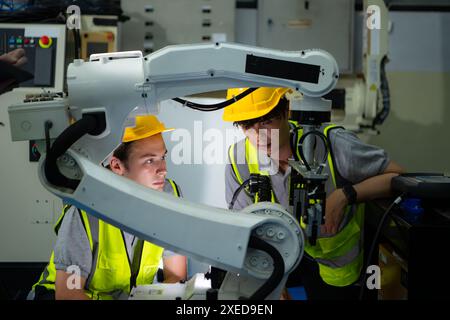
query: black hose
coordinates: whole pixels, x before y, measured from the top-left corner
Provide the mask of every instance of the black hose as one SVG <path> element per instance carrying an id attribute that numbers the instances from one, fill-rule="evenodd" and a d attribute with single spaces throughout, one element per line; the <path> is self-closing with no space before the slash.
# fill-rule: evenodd
<path id="1" fill-rule="evenodd" d="M 50 130 L 53 126 L 52 122 L 48 120 L 44 123 L 45 134 L 46 150 L 47 155 L 50 151 L 51 146 L 50 135 Z"/>
<path id="2" fill-rule="evenodd" d="M 274 264 L 274 268 L 272 274 L 267 280 L 248 300 L 262 300 L 266 298 L 271 292 L 273 292 L 280 283 L 283 278 L 285 270 L 284 261 L 281 255 L 276 248 L 271 245 L 267 242 L 261 239 L 251 235 L 249 243 L 249 247 L 255 249 L 263 251 L 270 255 L 273 260 Z"/>
<path id="3" fill-rule="evenodd" d="M 64 130 L 56 139 L 50 149 L 50 153 L 47 153 L 44 165 L 45 178 L 53 185 L 66 187 L 74 190 L 76 189 L 80 181 L 68 178 L 61 173 L 57 165 L 57 159 L 62 155 L 78 140 L 86 134 L 95 131 L 97 128 L 97 119 L 94 115 L 84 114 L 83 118 L 73 124 Z"/>
<path id="4" fill-rule="evenodd" d="M 180 98 L 171 99 L 182 104 L 187 107 L 197 110 L 202 111 L 214 111 L 222 109 L 232 104 L 248 95 L 254 91 L 259 88 L 250 88 L 231 99 L 215 104 L 208 105 L 195 103 L 190 101 L 185 100 Z"/>
<path id="5" fill-rule="evenodd" d="M 74 28 L 73 30 L 72 28 L 74 40 L 75 58 L 76 59 L 80 59 L 81 57 L 80 53 L 81 47 L 81 38 L 80 33 L 78 29 Z"/>
<path id="6" fill-rule="evenodd" d="M 327 160 L 329 149 L 327 141 L 328 140 L 326 136 L 321 132 L 316 130 L 312 130 L 314 131 L 310 131 L 305 134 L 303 134 L 299 141 L 298 149 L 300 156 L 300 157 L 308 171 L 311 171 L 311 168 L 304 155 L 303 148 L 303 143 L 306 138 L 307 137 L 312 134 L 317 136 L 320 137 L 324 145 L 325 149 L 325 151 L 323 159 L 323 164 L 325 164 Z M 318 173 L 320 174 L 322 170 L 323 166 L 320 166 L 319 169 Z"/>
<path id="7" fill-rule="evenodd" d="M 250 178 L 246 180 L 236 189 L 236 190 L 233 195 L 232 199 L 228 207 L 229 210 L 232 210 L 234 206 L 234 204 L 238 196 L 243 189 L 249 184 L 251 179 Z"/>
<path id="8" fill-rule="evenodd" d="M 293 133 L 291 138 L 290 141 L 290 145 L 293 156 L 295 161 L 300 161 L 297 154 L 297 146 L 298 130 L 301 128 L 297 127 L 293 129 Z"/>
<path id="9" fill-rule="evenodd" d="M 381 62 L 380 79 L 380 89 L 382 96 L 382 102 L 383 106 L 382 110 L 378 113 L 373 121 L 373 127 L 375 127 L 375 125 L 381 125 L 385 120 L 389 114 L 390 110 L 390 92 L 389 85 L 386 73 L 385 66 L 388 59 L 386 55 L 382 60 Z"/>
<path id="10" fill-rule="evenodd" d="M 370 249 L 368 254 L 366 263 L 362 270 L 363 274 L 359 295 L 359 300 L 362 300 L 363 298 L 366 285 L 367 277 L 367 272 L 366 274 L 367 269 L 371 262 L 373 255 L 374 254 L 376 245 L 377 245 L 379 236 L 386 222 L 386 220 L 395 204 L 397 204 L 401 201 L 404 194 L 400 195 L 402 196 L 397 197 L 387 209 L 380 220 L 376 231 L 374 235 Z"/>

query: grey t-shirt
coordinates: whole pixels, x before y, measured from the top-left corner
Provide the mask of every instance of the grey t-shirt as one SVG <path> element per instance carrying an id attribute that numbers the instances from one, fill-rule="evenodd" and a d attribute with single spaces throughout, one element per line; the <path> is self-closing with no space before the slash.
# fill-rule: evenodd
<path id="1" fill-rule="evenodd" d="M 74 265 L 80 267 L 81 276 L 88 279 L 92 266 L 92 253 L 87 235 L 80 216 L 77 209 L 72 206 L 67 211 L 64 217 L 59 230 L 58 235 L 54 249 L 54 262 L 56 270 L 61 270 L 66 271 L 68 267 Z M 132 262 L 134 249 L 138 239 L 133 235 L 126 232 L 123 232 L 129 258 Z M 169 182 L 166 180 L 164 188 L 164 192 L 173 194 L 173 189 Z M 169 250 L 164 250 L 163 255 L 163 259 L 177 254 Z M 179 187 L 180 197 L 182 196 L 180 188 Z"/>
<path id="2" fill-rule="evenodd" d="M 382 149 L 376 146 L 370 145 L 363 142 L 352 132 L 342 129 L 335 129 L 330 132 L 329 138 L 334 155 L 337 170 L 341 175 L 345 179 L 353 184 L 358 183 L 371 177 L 383 173 L 390 161 L 386 152 Z M 290 171 L 290 167 L 284 174 L 280 171 L 273 175 L 270 175 L 271 182 L 274 193 L 280 204 L 287 209 L 289 208 L 289 201 L 288 186 Z M 227 164 L 225 172 L 226 192 L 226 200 L 229 205 L 231 201 L 234 193 L 240 185 L 236 179 L 232 169 L 231 164 Z M 242 209 L 253 203 L 252 199 L 242 190 L 234 203 L 234 209 Z M 331 191 L 331 176 L 326 186 L 327 194 Z"/>

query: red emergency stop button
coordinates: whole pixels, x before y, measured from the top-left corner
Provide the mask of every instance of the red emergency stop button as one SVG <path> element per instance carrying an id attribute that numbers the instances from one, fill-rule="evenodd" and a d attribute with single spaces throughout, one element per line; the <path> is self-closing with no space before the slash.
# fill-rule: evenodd
<path id="1" fill-rule="evenodd" d="M 45 36 L 41 36 L 39 40 L 39 44 L 41 48 L 49 48 L 52 44 L 52 38 L 44 35 Z"/>
<path id="2" fill-rule="evenodd" d="M 49 41 L 49 38 L 46 36 L 42 36 L 40 39 L 41 43 L 44 45 L 48 45 Z"/>

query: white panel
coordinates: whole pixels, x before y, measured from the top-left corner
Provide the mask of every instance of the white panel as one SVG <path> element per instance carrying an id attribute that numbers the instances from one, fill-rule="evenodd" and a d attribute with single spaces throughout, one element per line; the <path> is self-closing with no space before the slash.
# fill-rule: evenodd
<path id="1" fill-rule="evenodd" d="M 40 37 L 44 35 L 51 37 L 60 37 L 61 30 L 59 29 L 50 29 L 46 26 L 42 27 L 36 26 L 31 26 L 33 27 L 29 27 L 25 28 L 25 31 L 24 36 L 27 37 Z"/>
<path id="2" fill-rule="evenodd" d="M 312 1 L 298 0 L 259 0 L 259 9 L 258 46 L 277 49 L 292 50 L 315 48 L 323 49 L 331 53 L 338 62 L 340 73 L 351 73 L 353 66 L 353 34 L 354 0 L 316 0 Z"/>
<path id="3" fill-rule="evenodd" d="M 390 12 L 390 17 L 393 27 L 390 35 L 389 54 L 389 62 L 387 65 L 387 71 L 419 71 L 442 72 L 450 72 L 450 43 L 449 39 L 450 27 L 450 12 Z"/>
<path id="4" fill-rule="evenodd" d="M 236 9 L 236 14 L 235 21 L 236 19 L 235 32 L 235 42 L 239 43 L 256 46 L 257 44 L 257 36 L 258 14 L 257 9 Z"/>

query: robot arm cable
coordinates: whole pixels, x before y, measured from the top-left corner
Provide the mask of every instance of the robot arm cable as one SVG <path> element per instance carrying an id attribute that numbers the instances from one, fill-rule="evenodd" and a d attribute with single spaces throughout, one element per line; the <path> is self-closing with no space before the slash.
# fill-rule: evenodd
<path id="1" fill-rule="evenodd" d="M 385 56 L 382 61 L 381 63 L 380 74 L 380 81 L 381 79 L 380 89 L 382 96 L 382 101 L 383 107 L 379 113 L 378 113 L 373 121 L 373 128 L 377 125 L 381 125 L 385 120 L 389 114 L 390 110 L 390 93 L 388 80 L 386 74 L 385 66 L 388 60 L 387 56 Z"/>
<path id="2" fill-rule="evenodd" d="M 326 163 L 329 151 L 328 143 L 327 142 L 327 138 L 323 133 L 316 130 L 312 131 L 310 131 L 305 134 L 303 134 L 299 141 L 298 148 L 299 153 L 300 157 L 308 171 L 311 171 L 311 168 L 304 155 L 303 148 L 303 144 L 306 138 L 310 135 L 315 135 L 319 137 L 323 143 L 323 144 L 325 148 L 325 152 L 323 157 L 322 164 Z M 320 165 L 317 173 L 320 174 L 323 168 L 323 165 Z"/>
<path id="3" fill-rule="evenodd" d="M 234 204 L 238 196 L 243 189 L 249 184 L 251 179 L 250 178 L 246 180 L 236 189 L 236 191 L 234 193 L 231 201 L 228 208 L 230 210 L 232 210 L 234 206 Z"/>
<path id="4" fill-rule="evenodd" d="M 273 260 L 274 264 L 274 268 L 272 274 L 267 280 L 248 300 L 262 300 L 266 298 L 278 285 L 282 279 L 284 275 L 285 270 L 284 261 L 280 253 L 271 245 L 265 241 L 257 237 L 251 236 L 249 243 L 249 248 L 257 249 L 268 253 Z"/>
<path id="5" fill-rule="evenodd" d="M 226 101 L 215 104 L 208 105 L 200 104 L 185 100 L 180 98 L 177 98 L 171 99 L 182 104 L 185 106 L 189 107 L 189 108 L 201 111 L 207 111 L 205 112 L 219 110 L 228 106 L 243 98 L 251 93 L 257 89 L 258 88 L 249 88 L 235 97 Z"/>
<path id="6" fill-rule="evenodd" d="M 57 159 L 67 151 L 75 142 L 88 133 L 94 135 L 101 133 L 105 129 L 106 123 L 102 117 L 103 113 L 93 113 L 89 114 L 84 114 L 82 118 L 63 131 L 55 140 L 46 156 L 45 163 L 45 178 L 51 183 L 56 186 L 63 186 L 75 190 L 79 184 L 79 180 L 70 179 L 63 175 L 60 171 L 57 164 Z"/>

